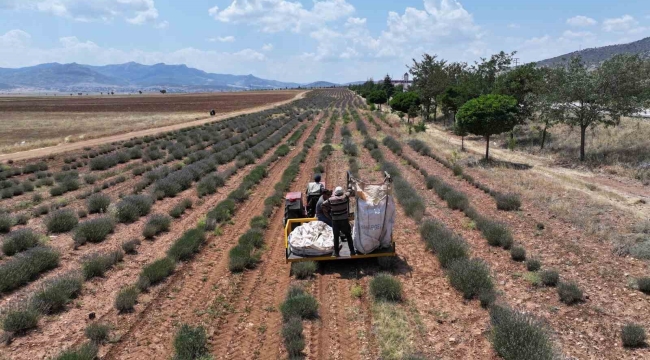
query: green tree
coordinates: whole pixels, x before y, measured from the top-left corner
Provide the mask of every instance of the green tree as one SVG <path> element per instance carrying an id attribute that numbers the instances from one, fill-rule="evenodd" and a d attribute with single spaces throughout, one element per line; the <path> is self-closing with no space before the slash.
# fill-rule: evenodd
<path id="1" fill-rule="evenodd" d="M 564 119 L 565 115 L 564 107 L 560 106 L 562 99 L 558 90 L 563 84 L 563 79 L 564 69 L 559 69 L 543 68 L 541 72 L 541 80 L 536 91 L 528 96 L 533 108 L 533 112 L 542 129 L 541 134 L 541 141 L 540 149 L 543 150 L 545 145 L 548 129 L 557 124 Z"/>
<path id="2" fill-rule="evenodd" d="M 407 122 L 411 123 L 410 122 L 410 119 L 415 118 L 417 117 L 418 113 L 418 107 L 414 105 L 413 105 L 408 109 L 407 116 Z"/>
<path id="3" fill-rule="evenodd" d="M 374 104 L 378 104 L 379 106 L 380 111 L 381 109 L 381 105 L 386 103 L 388 98 L 386 92 L 382 90 L 374 90 L 367 96 L 367 100 Z"/>
<path id="4" fill-rule="evenodd" d="M 416 106 L 417 108 L 420 104 L 420 99 L 417 93 L 413 92 L 405 92 L 401 93 L 396 93 L 390 101 L 390 105 L 394 110 L 403 112 L 407 112 L 411 106 Z"/>
<path id="5" fill-rule="evenodd" d="M 564 115 L 563 122 L 571 126 L 576 126 L 580 128 L 581 137 L 580 150 L 580 160 L 585 161 L 585 147 L 586 129 L 590 127 L 595 128 L 599 125 L 610 126 L 618 125 L 622 116 L 630 116 L 641 111 L 648 102 L 647 92 L 648 72 L 648 64 L 637 55 L 618 55 L 606 61 L 596 70 L 589 70 L 580 57 L 573 57 L 564 71 L 562 86 L 556 90 L 560 92 L 562 110 Z"/>
<path id="6" fill-rule="evenodd" d="M 533 94 L 540 89 L 542 78 L 542 70 L 537 68 L 534 63 L 531 63 L 508 70 L 497 77 L 494 86 L 494 93 L 512 96 L 517 100 L 519 109 L 517 117 L 518 125 L 523 125 L 526 121 L 532 117 L 534 106 L 533 100 L 534 98 Z M 511 132 L 511 138 L 514 142 L 514 132 Z"/>
<path id="7" fill-rule="evenodd" d="M 388 100 L 392 97 L 395 92 L 395 88 L 392 82 L 392 81 L 391 77 L 387 74 L 384 79 L 382 84 L 381 85 L 381 89 L 386 93 Z"/>
<path id="8" fill-rule="evenodd" d="M 460 127 L 469 133 L 482 136 L 486 139 L 486 161 L 489 160 L 489 141 L 491 136 L 512 130 L 517 122 L 517 100 L 513 97 L 502 95 L 489 94 L 470 100 L 459 109 L 457 116 L 457 121 Z"/>
<path id="9" fill-rule="evenodd" d="M 422 60 L 419 62 L 413 59 L 413 65 L 408 68 L 413 77 L 413 82 L 412 87 L 420 96 L 422 105 L 424 106 L 424 115 L 427 122 L 431 113 L 431 109 L 433 106 L 434 121 L 436 116 L 438 105 L 437 99 L 444 91 L 447 88 L 449 81 L 448 75 L 445 70 L 446 60 L 437 60 L 437 55 L 424 54 Z"/>
<path id="10" fill-rule="evenodd" d="M 458 136 L 461 136 L 461 150 L 463 151 L 465 150 L 464 145 L 464 137 L 468 135 L 468 134 L 467 130 L 463 127 L 463 125 L 460 121 L 456 120 L 454 123 L 453 129 L 453 133 Z"/>

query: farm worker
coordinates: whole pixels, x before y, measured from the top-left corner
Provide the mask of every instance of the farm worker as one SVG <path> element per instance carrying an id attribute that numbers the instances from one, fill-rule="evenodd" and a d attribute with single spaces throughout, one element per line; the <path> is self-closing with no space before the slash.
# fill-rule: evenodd
<path id="1" fill-rule="evenodd" d="M 318 200 L 322 194 L 323 189 L 324 191 L 324 186 L 321 182 L 321 175 L 317 173 L 314 177 L 314 182 L 309 182 L 306 193 L 307 195 L 307 213 L 308 217 L 315 217 L 315 208 Z"/>
<path id="2" fill-rule="evenodd" d="M 334 190 L 334 195 L 322 203 L 322 209 L 323 213 L 329 214 L 332 220 L 332 224 L 334 239 L 334 256 L 339 257 L 339 238 L 342 232 L 348 240 L 348 245 L 351 256 L 356 255 L 356 253 L 353 245 L 350 224 L 348 219 L 349 197 L 354 195 L 351 189 L 344 193 L 343 188 L 339 186 Z"/>
<path id="3" fill-rule="evenodd" d="M 315 208 L 315 213 L 318 220 L 323 222 L 330 226 L 331 228 L 332 224 L 332 221 L 330 217 L 329 218 L 330 215 L 323 212 L 322 207 L 323 202 L 329 199 L 331 195 L 331 190 L 325 189 L 324 188 L 322 196 L 319 198 Z"/>

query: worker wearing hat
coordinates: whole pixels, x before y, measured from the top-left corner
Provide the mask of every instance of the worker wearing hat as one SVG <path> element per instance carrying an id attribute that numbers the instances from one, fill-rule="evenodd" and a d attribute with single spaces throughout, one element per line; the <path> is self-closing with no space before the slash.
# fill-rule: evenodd
<path id="1" fill-rule="evenodd" d="M 308 217 L 315 217 L 315 211 L 316 205 L 323 192 L 325 188 L 323 183 L 321 183 L 321 174 L 315 174 L 313 182 L 309 182 L 306 193 L 307 197 L 307 211 Z"/>
<path id="2" fill-rule="evenodd" d="M 332 225 L 334 238 L 334 256 L 339 257 L 339 243 L 340 235 L 343 234 L 348 240 L 348 245 L 351 256 L 356 255 L 352 239 L 350 223 L 349 222 L 349 200 L 350 196 L 353 196 L 353 192 L 350 188 L 346 193 L 340 185 L 334 190 L 334 194 L 322 203 L 321 209 L 324 214 L 329 214 L 332 221 Z"/>

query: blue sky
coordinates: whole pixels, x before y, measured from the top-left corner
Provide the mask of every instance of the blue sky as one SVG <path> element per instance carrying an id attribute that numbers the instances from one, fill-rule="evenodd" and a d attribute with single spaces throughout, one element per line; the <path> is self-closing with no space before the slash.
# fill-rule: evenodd
<path id="1" fill-rule="evenodd" d="M 419 58 L 425 52 L 453 61 L 473 61 L 499 51 L 516 51 L 521 62 L 535 61 L 583 48 L 629 42 L 650 36 L 650 2 L 638 0 L 572 0 L 520 1 L 508 0 L 405 0 L 395 1 L 373 0 L 191 0 L 0 0 L 0 67 L 21 67 L 47 62 L 74 62 L 97 65 L 134 61 L 146 64 L 162 63 L 187 65 L 215 73 L 249 74 L 277 80 L 303 82 L 321 80 L 344 82 L 382 77 L 385 73 L 401 77 L 412 58 Z"/>

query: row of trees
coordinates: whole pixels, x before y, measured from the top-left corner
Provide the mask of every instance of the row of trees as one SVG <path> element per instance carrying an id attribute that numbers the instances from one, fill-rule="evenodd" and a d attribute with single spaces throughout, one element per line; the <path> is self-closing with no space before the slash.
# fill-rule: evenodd
<path id="1" fill-rule="evenodd" d="M 572 58 L 563 66 L 553 68 L 537 67 L 535 63 L 512 67 L 514 53 L 501 52 L 472 65 L 460 62 L 449 62 L 425 53 L 420 61 L 414 60 L 409 70 L 413 77 L 413 84 L 406 93 L 395 93 L 389 105 L 395 110 L 411 114 L 420 112 L 423 121 L 436 120 L 439 109 L 449 119 L 453 121 L 456 134 L 463 136 L 469 133 L 486 137 L 486 159 L 489 155 L 489 138 L 494 135 L 512 131 L 515 126 L 537 121 L 542 127 L 541 145 L 543 149 L 547 131 L 550 127 L 560 123 L 579 128 L 581 134 L 580 159 L 585 160 L 585 144 L 586 130 L 600 125 L 615 126 L 619 124 L 621 117 L 634 115 L 650 105 L 650 61 L 642 59 L 636 55 L 618 55 L 606 61 L 596 68 L 590 68 L 578 57 Z M 374 103 L 372 93 L 384 90 L 386 81 L 378 85 L 371 81 L 352 89 Z M 381 103 L 386 103 L 389 97 Z"/>

